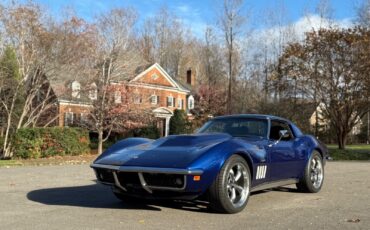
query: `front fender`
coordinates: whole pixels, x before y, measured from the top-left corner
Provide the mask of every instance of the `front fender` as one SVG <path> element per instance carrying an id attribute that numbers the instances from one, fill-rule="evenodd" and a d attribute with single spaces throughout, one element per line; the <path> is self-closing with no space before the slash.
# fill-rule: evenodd
<path id="1" fill-rule="evenodd" d="M 127 138 L 120 141 L 119 141 L 110 147 L 100 155 L 97 158 L 94 162 L 95 162 L 104 157 L 118 150 L 134 146 L 147 143 L 153 142 L 154 140 L 146 138 Z"/>
<path id="2" fill-rule="evenodd" d="M 225 163 L 233 154 L 237 154 L 242 156 L 247 162 L 249 164 L 251 173 L 253 174 L 253 165 L 259 162 L 266 162 L 266 153 L 265 149 L 257 147 L 256 145 L 249 144 L 240 142 L 236 140 L 232 140 L 230 141 L 224 142 L 211 148 L 204 154 L 199 158 L 192 163 L 189 169 L 202 169 L 203 171 L 201 183 L 190 180 L 188 184 L 188 189 L 193 191 L 198 189 L 198 192 L 205 192 L 212 184 L 221 170 Z"/>

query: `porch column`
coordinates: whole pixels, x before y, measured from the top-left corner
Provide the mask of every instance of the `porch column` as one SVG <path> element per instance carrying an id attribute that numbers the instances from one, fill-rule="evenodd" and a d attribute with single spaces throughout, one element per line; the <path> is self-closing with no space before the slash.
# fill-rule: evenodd
<path id="1" fill-rule="evenodd" d="M 168 136 L 169 134 L 169 122 L 171 117 L 166 117 L 165 120 L 165 136 Z"/>

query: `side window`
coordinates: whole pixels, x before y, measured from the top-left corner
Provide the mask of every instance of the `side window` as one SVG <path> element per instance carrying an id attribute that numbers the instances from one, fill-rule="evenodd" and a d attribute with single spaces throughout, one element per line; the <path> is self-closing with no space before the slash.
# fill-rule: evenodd
<path id="1" fill-rule="evenodd" d="M 289 137 L 282 138 L 282 140 L 288 141 L 294 138 L 293 134 L 289 126 L 289 125 L 284 122 L 278 121 L 273 121 L 275 120 L 271 121 L 270 135 L 270 139 L 274 140 L 278 140 L 280 137 L 280 133 L 278 133 L 282 130 L 287 130 L 289 135 Z"/>

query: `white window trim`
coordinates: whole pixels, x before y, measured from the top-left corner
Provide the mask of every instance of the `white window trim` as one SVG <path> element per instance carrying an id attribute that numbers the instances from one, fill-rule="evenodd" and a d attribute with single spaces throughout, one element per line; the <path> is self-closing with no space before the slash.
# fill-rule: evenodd
<path id="1" fill-rule="evenodd" d="M 151 78 L 154 80 L 156 80 L 160 77 L 155 73 L 151 75 Z"/>
<path id="2" fill-rule="evenodd" d="M 168 96 L 167 98 L 167 102 L 169 102 L 171 103 L 168 103 L 168 107 L 174 107 L 174 102 L 173 104 L 174 100 L 174 97 L 172 96 Z"/>
<path id="3" fill-rule="evenodd" d="M 80 98 L 81 84 L 77 81 L 73 81 L 71 85 L 72 91 L 72 97 L 76 98 Z"/>
<path id="4" fill-rule="evenodd" d="M 141 96 L 137 95 L 134 97 L 134 104 L 141 104 L 142 102 Z"/>
<path id="5" fill-rule="evenodd" d="M 183 103 L 182 98 L 179 97 L 177 101 L 178 101 L 178 104 L 177 108 L 179 109 L 183 109 Z"/>
<path id="6" fill-rule="evenodd" d="M 157 95 L 153 94 L 152 96 L 151 94 L 151 104 L 155 105 L 158 104 Z"/>
<path id="7" fill-rule="evenodd" d="M 89 98 L 92 100 L 97 100 L 97 89 L 91 89 L 89 93 Z"/>
<path id="8" fill-rule="evenodd" d="M 114 100 L 115 104 L 121 104 L 122 102 L 122 96 L 120 91 L 115 91 L 114 96 Z"/>
<path id="9" fill-rule="evenodd" d="M 195 101 L 193 96 L 189 96 L 188 101 L 188 108 L 189 110 L 194 109 L 194 108 L 195 104 L 194 106 Z"/>
<path id="10" fill-rule="evenodd" d="M 74 115 L 73 117 L 74 113 L 72 112 L 65 112 L 64 122 L 64 126 L 68 126 L 67 127 L 72 124 L 73 124 L 73 119 Z M 69 115 L 71 119 L 69 120 L 71 121 L 70 124 L 66 124 L 69 122 L 67 122 L 68 118 L 67 119 L 68 116 Z"/>
<path id="11" fill-rule="evenodd" d="M 92 100 L 97 100 L 97 87 L 95 83 L 93 83 L 90 85 L 91 89 L 89 91 L 89 98 Z"/>

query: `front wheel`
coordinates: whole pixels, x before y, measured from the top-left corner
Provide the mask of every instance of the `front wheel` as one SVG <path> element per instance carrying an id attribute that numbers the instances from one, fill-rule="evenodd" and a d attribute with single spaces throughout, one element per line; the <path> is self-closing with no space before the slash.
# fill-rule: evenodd
<path id="1" fill-rule="evenodd" d="M 210 204 L 212 208 L 220 212 L 227 213 L 235 213 L 239 212 L 243 210 L 247 204 L 249 198 L 250 192 L 251 179 L 250 170 L 245 160 L 241 156 L 237 155 L 232 155 L 226 162 L 219 173 L 214 182 L 211 186 L 209 190 L 210 198 Z"/>
<path id="2" fill-rule="evenodd" d="M 305 171 L 303 176 L 297 185 L 298 190 L 302 191 L 303 192 L 316 193 L 320 191 L 323 184 L 324 178 L 324 168 L 322 158 L 320 154 L 316 151 L 314 151 L 311 155 L 311 156 L 305 168 Z"/>

